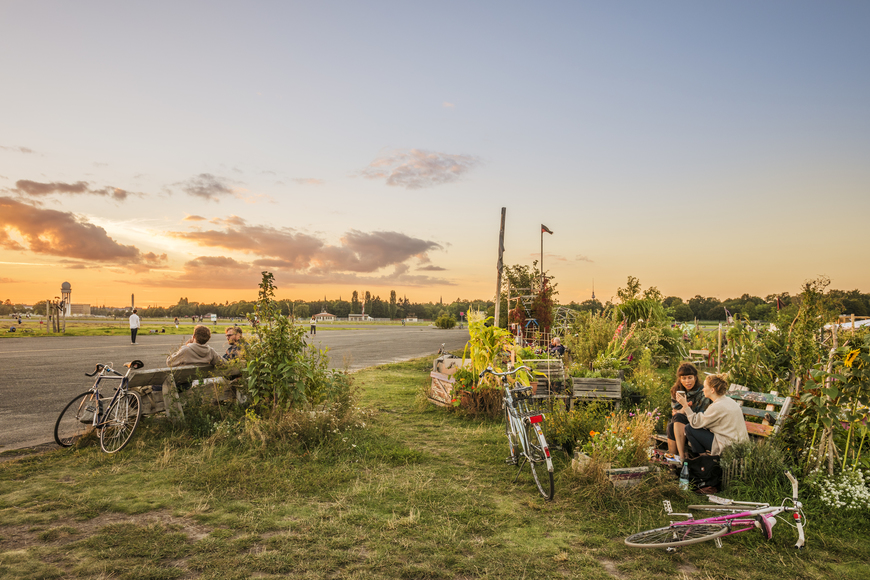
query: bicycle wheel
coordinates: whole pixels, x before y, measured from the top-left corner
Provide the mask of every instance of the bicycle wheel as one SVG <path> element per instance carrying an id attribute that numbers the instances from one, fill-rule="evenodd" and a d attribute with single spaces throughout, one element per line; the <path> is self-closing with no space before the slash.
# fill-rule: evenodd
<path id="1" fill-rule="evenodd" d="M 103 418 L 102 429 L 100 433 L 100 440 L 101 448 L 107 453 L 114 453 L 121 450 L 128 442 L 132 436 L 138 424 L 141 413 L 140 399 L 137 393 L 131 391 L 121 395 L 107 411 Z"/>
<path id="2" fill-rule="evenodd" d="M 645 548 L 670 547 L 694 544 L 710 540 L 723 535 L 728 531 L 728 526 L 723 523 L 701 523 L 697 524 L 673 525 L 667 527 L 644 531 L 632 535 L 625 539 L 625 544 L 632 547 Z"/>
<path id="3" fill-rule="evenodd" d="M 554 483 L 552 462 L 548 456 L 548 447 L 545 439 L 540 427 L 536 424 L 527 423 L 525 427 L 525 432 L 529 448 L 529 454 L 527 457 L 537 487 L 542 496 L 548 500 L 552 500 L 554 496 Z"/>
<path id="4" fill-rule="evenodd" d="M 519 455 L 517 435 L 514 432 L 509 411 L 506 405 L 504 409 L 505 427 L 505 431 L 508 441 L 510 456 L 505 461 L 512 465 L 516 465 L 519 459 Z"/>
<path id="5" fill-rule="evenodd" d="M 74 445 L 86 435 L 92 428 L 93 415 L 97 408 L 95 393 L 88 391 L 77 396 L 67 404 L 57 419 L 54 431 L 54 438 L 57 444 L 63 447 L 69 447 Z"/>

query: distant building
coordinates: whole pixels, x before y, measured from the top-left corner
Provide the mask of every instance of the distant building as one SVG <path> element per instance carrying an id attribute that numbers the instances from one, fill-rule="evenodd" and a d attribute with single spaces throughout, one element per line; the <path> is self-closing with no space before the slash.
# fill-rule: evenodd
<path id="1" fill-rule="evenodd" d="M 336 316 L 325 311 L 314 315 L 314 318 L 319 322 L 332 322 L 336 320 Z"/>
<path id="2" fill-rule="evenodd" d="M 91 313 L 91 308 L 90 304 L 70 304 L 69 307 L 68 313 L 73 316 L 89 316 Z"/>
<path id="3" fill-rule="evenodd" d="M 366 314 L 348 314 L 348 322 L 356 322 L 369 321 L 373 319 L 370 316 Z"/>

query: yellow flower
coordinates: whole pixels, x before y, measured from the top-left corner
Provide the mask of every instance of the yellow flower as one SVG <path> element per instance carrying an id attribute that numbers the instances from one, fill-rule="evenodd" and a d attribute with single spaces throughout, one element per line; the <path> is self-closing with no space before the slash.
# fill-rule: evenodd
<path id="1" fill-rule="evenodd" d="M 860 352 L 860 349 L 856 349 L 851 351 L 847 356 L 844 362 L 844 365 L 851 368 L 855 360 Z"/>

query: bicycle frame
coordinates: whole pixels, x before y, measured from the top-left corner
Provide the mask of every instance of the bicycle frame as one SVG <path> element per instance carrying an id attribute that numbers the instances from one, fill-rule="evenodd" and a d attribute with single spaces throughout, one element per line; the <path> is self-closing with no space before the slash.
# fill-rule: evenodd
<path id="1" fill-rule="evenodd" d="M 784 499 L 780 506 L 771 506 L 765 503 L 743 502 L 722 499 L 712 495 L 707 497 L 715 505 L 690 505 L 688 510 L 703 509 L 722 511 L 730 511 L 731 513 L 703 518 L 696 518 L 690 513 L 674 513 L 668 500 L 664 501 L 665 511 L 672 516 L 687 516 L 686 520 L 672 521 L 668 527 L 636 533 L 625 540 L 626 544 L 636 547 L 665 547 L 672 551 L 676 546 L 714 539 L 718 547 L 722 546 L 721 537 L 744 532 L 758 528 L 768 540 L 773 537 L 773 526 L 777 521 L 776 516 L 785 513 L 791 513 L 799 536 L 794 548 L 803 548 L 805 544 L 802 505 L 798 498 L 798 482 L 790 472 L 785 472 L 792 485 L 792 497 Z"/>
<path id="2" fill-rule="evenodd" d="M 487 372 L 501 378 L 504 394 L 505 424 L 511 455 L 507 462 L 519 465 L 514 484 L 518 479 L 523 467 L 528 463 L 538 489 L 547 500 L 551 500 L 554 494 L 553 481 L 553 465 L 549 447 L 541 428 L 544 418 L 542 413 L 529 411 L 524 399 L 519 395 L 531 391 L 531 387 L 520 387 L 512 389 L 507 377 L 529 367 L 519 367 L 510 372 L 496 373 L 489 367 L 480 374 L 481 379 Z"/>
<path id="3" fill-rule="evenodd" d="M 110 400 L 105 405 L 105 409 L 109 409 L 123 393 L 127 392 L 126 385 L 128 380 L 127 375 L 122 375 L 107 365 L 98 364 L 94 373 L 86 376 L 98 375 L 91 389 L 96 396 L 99 406 L 102 397 L 99 386 L 103 379 L 118 380 L 120 382 Z M 108 422 L 100 413 L 98 408 L 93 415 L 92 425 L 96 428 L 100 428 Z M 118 376 L 107 375 L 106 372 L 110 372 Z"/>

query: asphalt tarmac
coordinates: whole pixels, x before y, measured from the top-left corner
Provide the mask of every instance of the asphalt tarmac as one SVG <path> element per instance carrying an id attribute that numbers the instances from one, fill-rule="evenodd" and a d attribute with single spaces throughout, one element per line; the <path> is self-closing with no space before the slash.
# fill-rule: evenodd
<path id="1" fill-rule="evenodd" d="M 137 336 L 137 345 L 132 345 L 128 336 L 62 337 L 12 337 L 0 339 L 0 451 L 31 447 L 52 442 L 54 425 L 59 413 L 74 396 L 87 390 L 94 382 L 84 374 L 93 371 L 96 363 L 112 363 L 113 368 L 122 368 L 124 363 L 136 359 L 142 360 L 147 368 L 165 367 L 166 355 L 188 339 L 189 335 L 145 335 Z M 426 356 L 435 356 L 442 343 L 450 350 L 462 349 L 468 339 L 468 329 L 443 330 L 430 327 L 370 326 L 357 329 L 325 330 L 320 324 L 319 333 L 309 339 L 310 343 L 329 349 L 330 367 L 353 370 Z M 210 344 L 222 355 L 227 345 L 221 334 L 214 335 Z"/>

